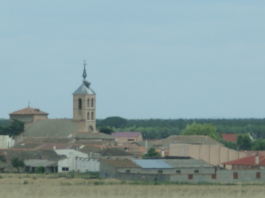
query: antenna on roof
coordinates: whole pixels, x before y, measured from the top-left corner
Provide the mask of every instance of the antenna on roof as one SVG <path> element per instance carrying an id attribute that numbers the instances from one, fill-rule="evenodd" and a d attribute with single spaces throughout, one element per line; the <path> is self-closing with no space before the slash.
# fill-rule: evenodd
<path id="1" fill-rule="evenodd" d="M 28 107 L 30 107 L 30 99 L 28 102 Z"/>

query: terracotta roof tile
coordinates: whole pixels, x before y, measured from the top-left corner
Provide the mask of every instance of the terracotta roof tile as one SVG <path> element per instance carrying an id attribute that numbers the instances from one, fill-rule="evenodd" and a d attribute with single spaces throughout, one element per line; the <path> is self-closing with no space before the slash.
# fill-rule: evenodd
<path id="1" fill-rule="evenodd" d="M 39 110 L 41 109 L 28 107 L 23 109 L 10 113 L 10 115 L 48 115 L 48 113 L 41 111 Z"/>
<path id="2" fill-rule="evenodd" d="M 237 141 L 238 134 L 222 134 L 222 137 L 224 141 L 235 142 Z"/>
<path id="3" fill-rule="evenodd" d="M 259 156 L 259 164 L 255 164 L 255 157 L 257 157 L 252 155 L 250 156 L 249 156 L 235 160 L 230 161 L 222 163 L 222 164 L 229 165 L 239 165 L 254 166 L 256 165 L 261 166 L 265 166 L 265 156 Z"/>

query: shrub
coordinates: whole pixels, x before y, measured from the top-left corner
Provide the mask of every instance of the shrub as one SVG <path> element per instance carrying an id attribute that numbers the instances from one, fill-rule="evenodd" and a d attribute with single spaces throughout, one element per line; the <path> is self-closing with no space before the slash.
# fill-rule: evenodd
<path id="1" fill-rule="evenodd" d="M 42 174 L 44 171 L 44 167 L 42 166 L 40 166 L 36 168 L 35 173 L 40 174 Z"/>
<path id="2" fill-rule="evenodd" d="M 103 181 L 96 181 L 95 180 L 94 185 L 104 185 L 106 183 Z"/>

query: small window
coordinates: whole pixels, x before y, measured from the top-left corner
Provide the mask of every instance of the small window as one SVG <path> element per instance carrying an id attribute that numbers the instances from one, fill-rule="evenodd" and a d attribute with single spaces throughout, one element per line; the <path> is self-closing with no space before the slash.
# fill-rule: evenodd
<path id="1" fill-rule="evenodd" d="M 87 114 L 87 120 L 89 120 L 89 111 Z"/>
<path id="2" fill-rule="evenodd" d="M 130 170 L 127 170 L 124 172 L 129 173 L 130 173 Z"/>
<path id="3" fill-rule="evenodd" d="M 92 112 L 91 115 L 91 120 L 94 120 L 94 112 Z"/>
<path id="4" fill-rule="evenodd" d="M 199 170 L 194 170 L 194 173 L 199 173 Z"/>
<path id="5" fill-rule="evenodd" d="M 238 179 L 238 173 L 236 172 L 233 173 L 233 178 L 236 179 Z"/>
<path id="6" fill-rule="evenodd" d="M 87 100 L 87 107 L 89 107 L 89 104 L 90 100 L 88 98 Z"/>
<path id="7" fill-rule="evenodd" d="M 256 179 L 260 179 L 261 177 L 261 173 L 260 172 L 256 172 Z"/>
<path id="8" fill-rule="evenodd" d="M 81 110 L 82 108 L 82 99 L 80 97 L 78 100 L 78 109 Z"/>
<path id="9" fill-rule="evenodd" d="M 188 177 L 189 180 L 193 179 L 193 175 L 191 174 L 189 174 Z"/>
<path id="10" fill-rule="evenodd" d="M 161 174 L 164 172 L 162 170 L 158 170 L 158 173 Z"/>
<path id="11" fill-rule="evenodd" d="M 176 173 L 180 174 L 181 172 L 181 170 L 176 170 Z"/>
<path id="12" fill-rule="evenodd" d="M 216 174 L 212 174 L 212 179 L 216 179 Z"/>
<path id="13" fill-rule="evenodd" d="M 69 168 L 67 167 L 62 167 L 62 171 L 69 171 Z"/>
<path id="14" fill-rule="evenodd" d="M 127 139 L 127 141 L 134 141 L 134 139 Z"/>
<path id="15" fill-rule="evenodd" d="M 91 107 L 94 107 L 94 99 L 91 99 Z"/>

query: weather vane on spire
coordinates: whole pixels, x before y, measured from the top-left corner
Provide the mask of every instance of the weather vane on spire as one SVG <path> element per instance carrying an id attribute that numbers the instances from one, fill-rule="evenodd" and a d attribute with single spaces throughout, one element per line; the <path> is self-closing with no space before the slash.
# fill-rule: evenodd
<path id="1" fill-rule="evenodd" d="M 87 66 L 85 59 L 84 62 L 84 68 L 83 75 L 84 81 L 87 76 L 86 69 L 86 64 Z"/>

